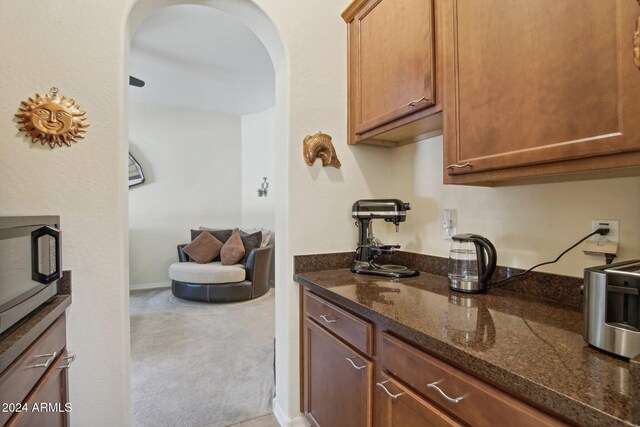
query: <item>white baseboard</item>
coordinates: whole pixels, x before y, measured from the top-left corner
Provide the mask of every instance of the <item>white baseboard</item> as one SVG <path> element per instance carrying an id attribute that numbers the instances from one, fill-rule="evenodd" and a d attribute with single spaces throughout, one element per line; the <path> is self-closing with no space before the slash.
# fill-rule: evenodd
<path id="1" fill-rule="evenodd" d="M 309 427 L 310 423 L 306 419 L 303 414 L 301 414 L 294 418 L 290 418 L 286 416 L 278 403 L 277 398 L 273 398 L 273 407 L 274 415 L 281 427 Z"/>
<path id="2" fill-rule="evenodd" d="M 144 290 L 160 288 L 170 288 L 171 286 L 171 282 L 159 282 L 159 283 L 137 284 L 132 284 L 128 287 L 130 291 Z"/>

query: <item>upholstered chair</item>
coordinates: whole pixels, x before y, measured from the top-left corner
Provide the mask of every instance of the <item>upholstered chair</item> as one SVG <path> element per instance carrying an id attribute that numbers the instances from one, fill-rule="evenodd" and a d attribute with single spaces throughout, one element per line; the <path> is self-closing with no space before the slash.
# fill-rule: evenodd
<path id="1" fill-rule="evenodd" d="M 271 260 L 273 246 L 269 245 L 264 247 L 251 249 L 245 259 L 234 265 L 224 265 L 219 261 L 200 264 L 193 262 L 183 250 L 186 244 L 177 245 L 179 262 L 170 265 L 169 274 L 172 281 L 172 292 L 174 296 L 187 300 L 209 302 L 228 302 L 248 300 L 264 295 L 269 289 L 269 283 Z"/>

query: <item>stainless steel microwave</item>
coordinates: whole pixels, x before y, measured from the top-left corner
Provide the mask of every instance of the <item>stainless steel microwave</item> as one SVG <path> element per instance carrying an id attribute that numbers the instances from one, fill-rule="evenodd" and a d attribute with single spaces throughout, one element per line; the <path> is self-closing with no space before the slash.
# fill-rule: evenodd
<path id="1" fill-rule="evenodd" d="M 5 331 L 55 295 L 57 291 L 57 281 L 61 276 L 61 253 L 60 220 L 58 216 L 13 216 L 11 217 L 0 217 L 0 333 Z"/>

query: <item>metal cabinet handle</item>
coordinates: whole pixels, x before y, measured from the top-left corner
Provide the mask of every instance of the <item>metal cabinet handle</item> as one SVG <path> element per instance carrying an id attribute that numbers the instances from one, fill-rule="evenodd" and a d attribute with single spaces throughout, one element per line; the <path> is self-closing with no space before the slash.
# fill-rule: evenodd
<path id="1" fill-rule="evenodd" d="M 67 362 L 66 364 L 58 367 L 58 369 L 68 369 L 73 362 L 75 361 L 76 357 L 75 353 L 71 355 L 64 358 Z"/>
<path id="2" fill-rule="evenodd" d="M 463 400 L 466 396 L 466 395 L 461 396 L 456 398 L 452 398 L 450 397 L 440 389 L 437 385 L 441 383 L 443 381 L 441 380 L 442 381 L 438 381 L 428 384 L 427 383 L 427 387 L 432 388 L 436 390 L 448 401 L 456 404 Z"/>
<path id="3" fill-rule="evenodd" d="M 320 315 L 321 318 L 327 323 L 333 323 L 337 322 L 337 319 L 329 319 L 329 315 Z"/>
<path id="4" fill-rule="evenodd" d="M 385 386 L 389 381 L 384 381 L 382 382 L 376 383 L 376 385 L 382 388 L 388 396 L 395 400 L 399 399 L 397 398 L 405 394 L 406 393 L 402 392 L 396 394 L 392 394 Z"/>
<path id="5" fill-rule="evenodd" d="M 346 360 L 350 362 L 353 367 L 358 370 L 361 370 L 366 368 L 367 366 L 366 364 L 361 366 L 357 366 L 353 361 L 353 359 L 356 357 L 347 357 Z"/>
<path id="6" fill-rule="evenodd" d="M 636 23 L 636 28 L 633 37 L 633 44 L 634 62 L 637 68 L 640 69 L 640 17 L 638 17 Z"/>
<path id="7" fill-rule="evenodd" d="M 464 168 L 465 167 L 471 166 L 471 163 L 469 162 L 464 162 L 466 163 L 458 164 L 451 164 L 446 167 L 448 169 Z"/>
<path id="8" fill-rule="evenodd" d="M 414 100 L 408 103 L 407 106 L 415 107 L 418 104 L 424 101 L 429 101 L 429 99 L 424 96 L 419 99 Z"/>
<path id="9" fill-rule="evenodd" d="M 30 367 L 34 368 L 41 367 L 48 368 L 52 361 L 56 358 L 57 354 L 57 352 L 52 352 L 54 353 L 51 353 L 39 355 L 34 356 L 34 358 L 38 358 L 47 357 L 47 359 L 44 363 L 36 364 Z"/>

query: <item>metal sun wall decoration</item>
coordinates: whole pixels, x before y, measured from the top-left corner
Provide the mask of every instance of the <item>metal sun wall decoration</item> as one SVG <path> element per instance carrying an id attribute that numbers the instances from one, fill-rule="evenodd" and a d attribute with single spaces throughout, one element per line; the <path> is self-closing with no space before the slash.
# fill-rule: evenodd
<path id="1" fill-rule="evenodd" d="M 323 166 L 332 166 L 338 168 L 342 167 L 333 145 L 331 136 L 320 132 L 313 135 L 307 135 L 303 141 L 303 157 L 307 165 L 312 166 L 317 158 L 322 159 Z"/>
<path id="2" fill-rule="evenodd" d="M 61 147 L 63 143 L 68 146 L 76 142 L 78 138 L 83 138 L 89 124 L 85 122 L 85 112 L 80 109 L 73 99 L 58 96 L 58 88 L 52 87 L 48 95 L 42 96 L 38 93 L 27 101 L 22 101 L 18 111 L 15 115 L 19 119 L 20 131 L 24 131 L 31 139 L 33 143 L 40 141 L 43 146 L 47 142 L 52 149 L 57 145 Z"/>

